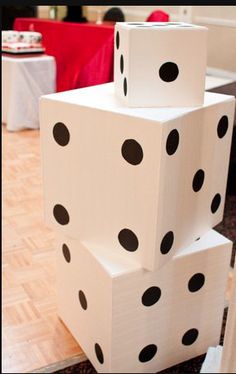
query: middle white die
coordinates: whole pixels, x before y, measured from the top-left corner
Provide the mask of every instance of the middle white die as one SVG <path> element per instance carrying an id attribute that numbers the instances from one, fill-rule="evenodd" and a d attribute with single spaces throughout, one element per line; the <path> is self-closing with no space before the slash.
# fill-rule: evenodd
<path id="1" fill-rule="evenodd" d="M 165 263 L 179 250 L 187 246 L 222 220 L 233 119 L 234 97 L 210 93 L 206 93 L 204 107 L 195 109 L 177 108 L 149 108 L 142 109 L 121 107 L 114 95 L 114 84 L 108 84 L 88 88 L 49 95 L 42 98 L 41 109 L 41 132 L 43 152 L 45 212 L 46 222 L 58 230 L 63 234 L 79 240 L 88 247 L 97 244 L 133 260 L 137 260 L 143 267 L 149 270 L 157 269 Z"/>
<path id="2" fill-rule="evenodd" d="M 115 31 L 115 43 L 114 47 L 115 55 L 114 82 L 115 80 L 116 93 L 123 101 L 127 105 L 133 107 L 155 107 L 164 106 L 169 107 L 184 106 L 199 106 L 203 104 L 204 96 L 204 88 L 206 69 L 206 45 L 207 29 L 204 27 L 181 23 L 174 22 L 164 23 L 133 23 L 123 22 L 116 24 Z"/>

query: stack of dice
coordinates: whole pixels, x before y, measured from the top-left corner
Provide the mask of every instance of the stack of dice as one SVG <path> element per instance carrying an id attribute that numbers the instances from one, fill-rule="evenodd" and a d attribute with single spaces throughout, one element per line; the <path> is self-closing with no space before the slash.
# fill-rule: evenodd
<path id="1" fill-rule="evenodd" d="M 41 135 L 42 139 L 45 215 L 46 224 L 55 229 L 57 240 L 58 297 L 59 315 L 78 342 L 98 372 L 127 373 L 156 372 L 204 353 L 211 346 L 218 345 L 224 306 L 224 298 L 231 251 L 231 241 L 211 229 L 222 220 L 234 113 L 234 97 L 204 92 L 206 65 L 206 28 L 187 24 L 171 23 L 117 23 L 115 29 L 115 82 L 92 87 L 44 96 L 41 100 Z"/>

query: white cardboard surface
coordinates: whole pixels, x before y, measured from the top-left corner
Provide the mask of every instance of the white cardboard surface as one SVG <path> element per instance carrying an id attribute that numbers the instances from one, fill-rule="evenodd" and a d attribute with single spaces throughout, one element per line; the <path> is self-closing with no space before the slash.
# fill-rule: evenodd
<path id="1" fill-rule="evenodd" d="M 217 345 L 220 334 L 224 305 L 224 297 L 232 243 L 217 232 L 212 230 L 159 270 L 154 272 L 145 271 L 135 262 L 124 262 L 122 257 L 114 257 L 112 251 L 101 251 L 99 255 L 95 247 L 86 248 L 80 244 L 78 240 L 72 240 L 62 235 L 58 235 L 58 289 L 59 315 L 72 333 L 98 372 L 124 373 L 129 372 L 156 372 L 199 355 L 207 351 L 208 347 Z M 148 306 L 142 305 L 142 296 L 147 289 L 154 286 L 160 288 L 161 296 L 155 304 Z M 149 344 L 156 344 L 157 352 L 153 359 L 144 363 L 138 360 L 140 351 Z M 192 276 L 198 273 L 204 274 L 205 280 L 203 285 L 197 292 L 189 292 L 188 283 Z M 193 328 L 198 329 L 198 337 L 193 344 L 186 346 L 182 344 L 182 338 L 185 332 Z M 104 362 L 99 364 L 94 348 L 96 343 L 100 345 L 103 354 Z M 68 245 L 71 258 L 70 262 L 66 262 L 62 252 L 62 244 Z M 87 302 L 87 309 L 82 309 L 78 296 L 78 291 L 83 291 Z"/>
<path id="2" fill-rule="evenodd" d="M 167 107 L 188 106 L 198 106 L 203 104 L 206 67 L 207 28 L 183 23 L 152 23 L 146 22 L 137 24 L 128 22 L 116 23 L 115 29 L 114 48 L 115 59 L 114 62 L 114 78 L 117 96 L 122 99 L 125 105 L 133 107 L 138 107 L 163 106 Z M 179 74 L 175 80 L 168 82 L 161 79 L 159 73 L 161 66 L 168 62 L 172 62 L 178 66 Z M 125 78 L 127 82 L 127 93 L 125 97 L 123 87 Z M 123 73 L 121 70 L 120 61 L 123 55 L 124 67 Z M 119 44 L 117 49 L 117 33 L 119 33 Z"/>
<path id="3" fill-rule="evenodd" d="M 219 373 L 220 365 L 222 354 L 222 346 L 218 345 L 217 347 L 209 347 L 207 353 L 206 357 L 201 368 L 200 374 L 201 373 Z"/>
<path id="4" fill-rule="evenodd" d="M 123 254 L 126 259 L 135 260 L 145 268 L 151 270 L 157 269 L 167 262 L 179 250 L 187 246 L 222 220 L 234 108 L 234 97 L 205 92 L 204 107 L 195 108 L 148 108 L 144 109 L 124 108 L 114 96 L 114 84 L 107 84 L 93 87 L 45 96 L 41 100 L 41 133 L 43 165 L 44 202 L 46 223 L 63 234 L 80 241 L 87 246 L 95 245 L 111 248 L 114 254 Z M 134 139 L 141 145 L 143 152 L 143 161 L 137 165 L 132 165 L 123 158 L 121 152 L 122 145 L 126 139 Z M 132 252 L 125 250 L 118 241 L 118 234 L 124 227 L 134 232 L 139 242 L 138 250 Z M 69 130 L 70 140 L 68 146 L 62 147 L 53 139 L 53 127 L 58 122 L 64 123 Z M 69 212 L 70 222 L 66 225 L 58 224 L 53 215 L 53 209 L 56 204 L 62 204 Z M 167 137 L 174 128 L 179 132 L 179 146 L 174 155 L 170 156 L 166 151 Z M 174 241 L 171 249 L 167 255 L 160 254 L 160 244 L 165 234 L 170 231 L 174 232 Z M 192 190 L 192 182 L 194 175 L 199 168 L 205 170 L 205 179 L 202 189 L 197 193 Z M 220 140 L 217 135 L 217 123 L 223 115 L 228 115 L 229 125 L 226 135 Z M 212 199 L 218 192 L 221 196 L 221 203 L 219 208 L 213 215 L 210 208 Z"/>

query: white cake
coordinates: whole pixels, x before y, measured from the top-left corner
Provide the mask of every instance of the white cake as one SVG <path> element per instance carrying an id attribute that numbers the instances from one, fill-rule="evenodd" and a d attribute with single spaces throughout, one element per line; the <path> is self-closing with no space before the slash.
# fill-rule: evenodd
<path id="1" fill-rule="evenodd" d="M 42 41 L 42 34 L 37 32 L 26 31 L 24 32 L 20 32 L 12 30 L 2 31 L 2 51 L 5 52 L 18 54 L 16 53 L 28 53 L 43 52 L 46 50 L 43 48 Z"/>

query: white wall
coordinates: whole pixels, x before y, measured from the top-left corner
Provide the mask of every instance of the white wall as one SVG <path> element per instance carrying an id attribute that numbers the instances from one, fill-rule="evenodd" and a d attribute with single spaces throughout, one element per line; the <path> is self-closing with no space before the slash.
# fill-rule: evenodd
<path id="1" fill-rule="evenodd" d="M 49 19 L 50 11 L 49 13 L 50 7 L 51 6 L 38 6 L 38 17 L 41 18 Z M 57 17 L 59 20 L 66 16 L 66 6 L 58 6 L 58 12 Z"/>
<path id="2" fill-rule="evenodd" d="M 38 18 L 49 18 L 49 8 L 51 7 L 47 6 L 38 6 Z"/>

